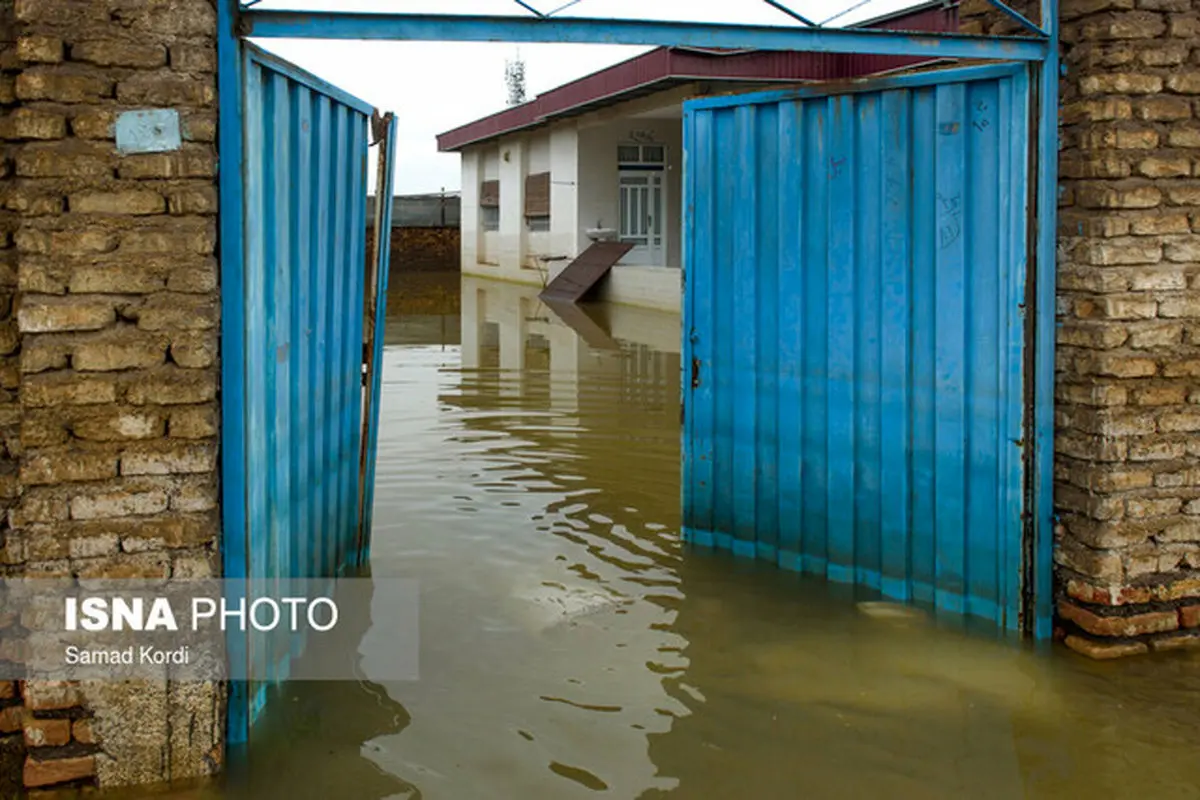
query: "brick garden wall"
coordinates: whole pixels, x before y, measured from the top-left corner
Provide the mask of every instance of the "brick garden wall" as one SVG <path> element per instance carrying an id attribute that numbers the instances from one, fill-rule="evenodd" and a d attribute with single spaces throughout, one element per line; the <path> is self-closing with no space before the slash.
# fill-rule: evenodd
<path id="1" fill-rule="evenodd" d="M 5 35 L 0 103 L 4 103 L 2 213 L 4 257 L 0 280 L 0 499 L 9 506 L 1 536 L 0 565 L 28 576 L 205 577 L 217 572 L 217 348 L 215 10 L 210 0 L 18 0 L 0 3 L 0 29 Z M 25 786 L 143 783 L 212 773 L 221 763 L 222 707 L 218 686 L 153 684 L 62 685 L 0 684 L 0 768 L 17 731 L 25 749 L 22 777 Z M 139 108 L 178 108 L 186 140 L 180 152 L 118 156 L 112 127 L 118 111 Z"/>
<path id="2" fill-rule="evenodd" d="M 393 270 L 430 272 L 445 271 L 459 271 L 461 262 L 460 231 L 459 227 L 392 227 L 391 232 L 391 263 Z M 367 251 L 369 259 L 374 235 L 374 226 L 368 226 L 367 239 Z"/>

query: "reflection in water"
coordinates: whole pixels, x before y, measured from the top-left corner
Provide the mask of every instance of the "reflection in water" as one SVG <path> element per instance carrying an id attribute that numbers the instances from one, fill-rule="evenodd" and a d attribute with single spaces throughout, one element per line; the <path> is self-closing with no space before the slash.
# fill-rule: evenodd
<path id="1" fill-rule="evenodd" d="M 217 796 L 268 798 L 583 798 L 600 793 L 619 798 L 942 798 L 1193 797 L 1200 782 L 1200 761 L 1194 757 L 1197 660 L 1187 654 L 1104 664 L 975 636 L 944 620 L 864 611 L 852 591 L 721 555 L 683 549 L 679 541 L 679 318 L 613 307 L 594 315 L 587 342 L 525 288 L 462 278 L 461 307 L 454 284 L 422 284 L 393 285 L 387 348 L 372 570 L 376 576 L 414 577 L 421 583 L 421 680 L 407 683 L 291 685 L 271 707 L 243 768 Z M 365 666 L 393 654 L 392 643 L 367 628 L 360 648 Z"/>

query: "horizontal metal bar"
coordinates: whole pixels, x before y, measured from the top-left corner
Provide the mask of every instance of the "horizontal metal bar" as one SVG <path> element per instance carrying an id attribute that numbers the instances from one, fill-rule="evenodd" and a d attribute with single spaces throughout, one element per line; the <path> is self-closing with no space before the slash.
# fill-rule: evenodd
<path id="1" fill-rule="evenodd" d="M 624 19 L 507 17 L 498 16 L 436 15 L 261 10 L 244 12 L 242 33 L 250 37 L 353 40 L 571 43 L 621 45 L 715 47 L 745 49 L 895 55 L 940 58 L 974 58 L 1043 61 L 1048 51 L 1044 40 L 1024 37 L 996 37 L 839 28 L 811 28 Z"/>
<path id="2" fill-rule="evenodd" d="M 1001 0 L 988 0 L 995 8 L 1008 16 L 1033 33 L 1040 36 L 1048 36 L 1047 32 L 1041 27 Z"/>

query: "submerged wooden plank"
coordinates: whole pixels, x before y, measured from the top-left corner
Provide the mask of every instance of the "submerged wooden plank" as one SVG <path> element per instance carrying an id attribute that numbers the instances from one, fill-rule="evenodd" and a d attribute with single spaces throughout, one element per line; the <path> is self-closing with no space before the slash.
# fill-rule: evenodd
<path id="1" fill-rule="evenodd" d="M 571 303 L 576 303 L 586 295 L 613 266 L 634 247 L 631 243 L 608 241 L 594 243 L 566 267 L 542 292 L 540 296 L 543 300 L 557 299 Z"/>

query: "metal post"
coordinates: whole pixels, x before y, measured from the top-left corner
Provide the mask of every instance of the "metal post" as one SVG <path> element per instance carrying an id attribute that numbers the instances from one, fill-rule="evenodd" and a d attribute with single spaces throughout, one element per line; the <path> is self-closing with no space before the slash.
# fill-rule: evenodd
<path id="1" fill-rule="evenodd" d="M 1041 23 L 1048 36 L 1048 50 L 1040 68 L 1037 156 L 1037 229 L 1035 371 L 1035 426 L 1033 478 L 1035 493 L 1033 513 L 1035 525 L 1033 583 L 1036 604 L 1034 634 L 1037 639 L 1050 638 L 1053 625 L 1053 559 L 1054 515 L 1053 500 L 1056 303 L 1056 277 L 1059 131 L 1058 125 L 1059 43 L 1058 0 L 1041 0 Z"/>

